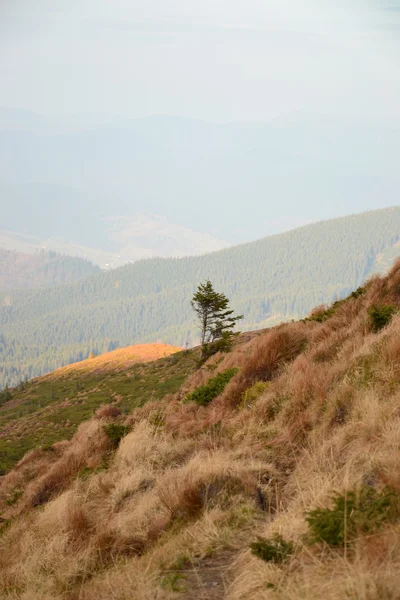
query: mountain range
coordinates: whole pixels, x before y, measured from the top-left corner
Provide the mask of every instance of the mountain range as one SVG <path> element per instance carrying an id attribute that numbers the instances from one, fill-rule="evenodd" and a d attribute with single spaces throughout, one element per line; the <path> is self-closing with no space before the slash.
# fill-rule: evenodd
<path id="1" fill-rule="evenodd" d="M 400 207 L 395 207 L 309 225 L 284 233 L 197 257 L 143 260 L 106 272 L 101 272 L 71 284 L 36 290 L 0 290 L 0 329 L 1 383 L 10 385 L 87 357 L 91 352 L 100 353 L 136 343 L 158 341 L 181 346 L 197 344 L 198 332 L 189 303 L 197 285 L 209 277 L 216 289 L 226 294 L 236 312 L 246 317 L 240 327 L 247 329 L 268 327 L 280 322 L 303 317 L 314 307 L 347 296 L 374 273 L 385 272 L 400 253 Z"/>

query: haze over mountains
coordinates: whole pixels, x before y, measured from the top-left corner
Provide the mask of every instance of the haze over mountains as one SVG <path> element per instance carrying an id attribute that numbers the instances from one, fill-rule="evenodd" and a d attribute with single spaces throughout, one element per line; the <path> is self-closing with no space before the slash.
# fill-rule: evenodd
<path id="1" fill-rule="evenodd" d="M 0 194 L 2 201 L 0 246 L 23 251 L 43 247 L 88 258 L 101 266 L 116 266 L 145 257 L 200 254 L 281 231 L 312 221 L 397 204 L 400 182 L 396 159 L 400 151 L 400 122 L 396 120 L 373 120 L 318 117 L 260 124 L 244 123 L 213 124 L 197 120 L 162 117 L 113 122 L 84 128 L 79 121 L 41 117 L 30 112 L 0 111 Z"/>
<path id="2" fill-rule="evenodd" d="M 400 251 L 400 208 L 396 207 L 328 221 L 302 227 L 292 231 L 202 256 L 177 259 L 150 259 L 93 276 L 72 284 L 37 290 L 0 290 L 0 353 L 2 358 L 0 382 L 11 384 L 87 357 L 90 352 L 100 353 L 136 343 L 160 341 L 181 346 L 198 343 L 197 331 L 190 305 L 192 295 L 199 281 L 210 278 L 217 289 L 226 293 L 237 313 L 246 315 L 240 328 L 253 329 L 270 326 L 285 320 L 303 318 L 313 307 L 348 295 L 374 273 L 386 271 Z"/>

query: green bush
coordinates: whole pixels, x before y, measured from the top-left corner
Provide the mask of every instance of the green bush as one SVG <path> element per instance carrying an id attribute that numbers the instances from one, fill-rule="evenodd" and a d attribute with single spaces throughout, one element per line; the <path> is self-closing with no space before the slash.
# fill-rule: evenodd
<path id="1" fill-rule="evenodd" d="M 368 312 L 370 319 L 371 327 L 373 331 L 377 332 L 379 331 L 389 324 L 393 316 L 397 311 L 396 306 L 390 305 L 374 305 L 369 308 Z"/>
<path id="2" fill-rule="evenodd" d="M 311 532 L 311 543 L 322 541 L 332 546 L 342 546 L 350 542 L 361 534 L 368 533 L 380 528 L 384 523 L 394 521 L 400 517 L 400 507 L 399 496 L 392 490 L 387 488 L 380 492 L 369 486 L 364 486 L 357 492 L 351 491 L 344 495 L 337 494 L 332 498 L 333 508 L 316 509 L 308 513 L 306 518 Z"/>
<path id="3" fill-rule="evenodd" d="M 110 424 L 106 425 L 105 424 L 103 428 L 108 437 L 115 447 L 119 447 L 118 446 L 122 438 L 126 436 L 130 431 L 130 427 L 114 423 Z"/>
<path id="4" fill-rule="evenodd" d="M 269 539 L 258 537 L 256 542 L 251 544 L 251 552 L 257 557 L 266 562 L 281 563 L 286 561 L 294 554 L 295 546 L 293 542 L 286 541 L 280 536 L 275 536 L 275 538 Z"/>
<path id="5" fill-rule="evenodd" d="M 200 405 L 205 406 L 209 404 L 213 399 L 220 395 L 226 386 L 238 371 L 236 368 L 232 368 L 220 373 L 210 380 L 204 385 L 198 388 L 186 397 L 186 402 L 194 402 Z"/>

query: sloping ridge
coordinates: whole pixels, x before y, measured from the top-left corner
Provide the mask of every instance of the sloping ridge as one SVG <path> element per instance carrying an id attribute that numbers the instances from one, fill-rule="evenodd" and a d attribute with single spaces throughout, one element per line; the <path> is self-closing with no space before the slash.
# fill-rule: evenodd
<path id="1" fill-rule="evenodd" d="M 89 357 L 89 358 L 58 369 L 44 378 L 50 380 L 54 378 L 66 377 L 74 373 L 81 373 L 90 374 L 102 371 L 116 371 L 122 369 L 126 369 L 135 364 L 149 362 L 170 356 L 172 354 L 182 351 L 181 347 L 160 343 L 138 344 L 114 350 L 97 356 Z"/>
<path id="2" fill-rule="evenodd" d="M 148 392 L 147 400 L 126 415 L 117 409 L 121 399 L 101 408 L 94 417 L 82 424 L 71 440 L 31 451 L 0 481 L 0 508 L 3 521 L 0 542 L 0 579 L 6 598 L 37 600 L 174 600 L 178 599 L 259 600 L 396 600 L 400 582 L 400 261 L 386 277 L 376 277 L 341 302 L 315 309 L 306 320 L 239 337 L 230 353 L 215 356 L 199 368 L 194 368 L 176 392 L 156 399 Z M 180 353 L 159 362 L 172 371 L 181 360 L 196 360 L 196 351 Z M 154 377 L 154 371 L 140 371 L 135 378 Z"/>

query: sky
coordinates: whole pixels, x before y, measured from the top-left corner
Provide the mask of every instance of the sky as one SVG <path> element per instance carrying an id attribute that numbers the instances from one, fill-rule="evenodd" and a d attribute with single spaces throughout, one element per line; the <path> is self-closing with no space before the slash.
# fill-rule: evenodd
<path id="1" fill-rule="evenodd" d="M 326 115 L 338 117 L 395 118 L 400 117 L 400 1 L 334 0 L 155 0 L 0 0 L 0 79 L 2 83 L 0 106 L 11 108 L 21 108 L 47 115 L 86 115 L 92 119 L 135 118 L 161 114 L 192 117 L 216 122 L 294 120 L 305 115 Z"/>
<path id="2" fill-rule="evenodd" d="M 0 185 L 15 186 L 0 198 L 12 211 L 19 224 L 21 213 L 27 212 L 9 198 L 21 198 L 22 206 L 41 206 L 48 218 L 48 231 L 57 230 L 58 211 L 47 211 L 46 205 L 67 207 L 74 226 L 73 205 L 82 196 L 100 214 L 99 201 L 103 202 L 108 217 L 147 213 L 168 218 L 173 223 L 208 233 L 232 243 L 251 240 L 312 221 L 398 204 L 400 189 L 398 158 L 400 150 L 400 0 L 67 0 L 0 0 Z M 33 222 L 27 214 L 30 235 L 38 235 Z M 151 121 L 133 121 L 146 117 L 157 117 Z M 218 204 L 218 218 L 212 208 Z M 6 211 L 2 208 L 3 228 Z"/>

